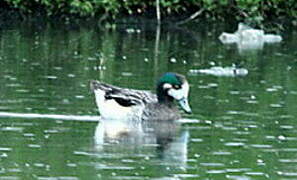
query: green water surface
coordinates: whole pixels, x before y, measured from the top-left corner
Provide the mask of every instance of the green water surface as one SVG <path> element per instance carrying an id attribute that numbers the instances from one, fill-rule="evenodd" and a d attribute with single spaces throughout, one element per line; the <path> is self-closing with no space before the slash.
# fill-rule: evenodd
<path id="1" fill-rule="evenodd" d="M 275 44 L 264 44 L 263 49 L 242 51 L 235 45 L 224 45 L 217 39 L 221 32 L 229 30 L 234 31 L 236 27 L 220 24 L 195 23 L 186 27 L 165 26 L 158 29 L 154 24 L 121 24 L 113 28 L 100 28 L 94 23 L 85 23 L 80 26 L 26 23 L 22 23 L 0 28 L 0 112 L 22 113 L 25 117 L 0 117 L 0 180 L 34 179 L 43 180 L 140 179 L 234 179 L 238 180 L 261 179 L 297 179 L 297 103 L 297 40 L 296 31 L 282 32 L 283 42 Z M 83 116 L 99 116 L 93 95 L 89 88 L 89 80 L 96 79 L 119 86 L 154 91 L 156 79 L 163 73 L 169 71 L 185 74 L 191 86 L 190 99 L 193 114 L 184 116 L 186 121 L 181 125 L 147 125 L 156 130 L 157 134 L 136 134 L 116 142 L 102 140 L 104 144 L 97 145 L 101 130 L 97 122 L 81 121 L 68 121 L 61 119 L 33 118 L 27 117 L 28 113 Z M 220 76 L 192 73 L 196 69 L 208 69 L 214 66 L 229 67 L 234 65 L 249 70 L 246 76 Z"/>

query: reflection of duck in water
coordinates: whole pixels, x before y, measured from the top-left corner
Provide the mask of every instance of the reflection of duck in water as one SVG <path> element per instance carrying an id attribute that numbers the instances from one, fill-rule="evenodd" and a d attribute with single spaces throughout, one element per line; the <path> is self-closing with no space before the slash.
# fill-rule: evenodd
<path id="1" fill-rule="evenodd" d="M 91 89 L 94 91 L 98 108 L 102 118 L 105 119 L 122 119 L 145 120 L 175 120 L 180 118 L 180 114 L 174 104 L 175 99 L 180 105 L 185 112 L 190 113 L 191 111 L 188 101 L 189 85 L 187 81 L 184 76 L 174 73 L 165 73 L 159 80 L 157 84 L 157 94 L 155 95 L 148 91 L 130 89 L 122 88 L 103 83 L 96 81 L 91 81 Z"/>
<path id="2" fill-rule="evenodd" d="M 133 156 L 137 155 L 136 152 L 140 152 L 144 155 L 148 155 L 169 163 L 169 164 L 174 165 L 182 166 L 186 165 L 187 159 L 187 147 L 189 136 L 189 132 L 186 130 L 181 128 L 181 123 L 174 121 L 144 121 L 136 126 L 133 124 L 125 123 L 125 130 L 117 128 L 115 124 L 118 120 L 104 120 L 98 124 L 96 129 L 94 138 L 95 140 L 95 147 L 96 151 L 113 153 L 116 157 L 116 154 L 123 155 Z"/>

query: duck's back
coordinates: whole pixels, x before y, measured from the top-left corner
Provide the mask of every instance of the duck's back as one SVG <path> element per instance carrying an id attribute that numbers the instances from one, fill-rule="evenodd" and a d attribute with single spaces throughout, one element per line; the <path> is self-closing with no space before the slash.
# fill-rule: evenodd
<path id="1" fill-rule="evenodd" d="M 98 107 L 101 115 L 103 118 L 114 119 L 136 118 L 140 118 L 143 110 L 146 104 L 158 102 L 157 101 L 156 95 L 148 91 L 123 88 L 111 85 L 97 81 L 91 81 L 91 89 L 95 92 L 96 102 Z"/>

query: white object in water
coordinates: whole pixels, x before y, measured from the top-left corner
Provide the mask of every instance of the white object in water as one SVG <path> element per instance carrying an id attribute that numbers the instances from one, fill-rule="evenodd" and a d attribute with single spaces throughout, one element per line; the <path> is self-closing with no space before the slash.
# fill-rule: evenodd
<path id="1" fill-rule="evenodd" d="M 274 43 L 281 42 L 282 41 L 282 37 L 279 35 L 269 34 L 265 34 L 264 37 L 265 42 L 268 43 Z"/>
<path id="2" fill-rule="evenodd" d="M 190 73 L 198 73 L 211 75 L 218 76 L 232 77 L 239 76 L 244 76 L 248 74 L 248 70 L 243 68 L 229 67 L 225 67 L 215 66 L 208 69 L 196 69 L 190 70 Z"/>
<path id="3" fill-rule="evenodd" d="M 219 37 L 220 41 L 225 44 L 235 43 L 239 41 L 239 38 L 236 34 L 223 32 Z"/>
<path id="4" fill-rule="evenodd" d="M 282 37 L 279 35 L 269 34 L 265 34 L 263 30 L 258 29 L 254 29 L 242 23 L 238 23 L 238 30 L 234 33 L 229 33 L 223 32 L 219 37 L 220 41 L 224 44 L 228 44 L 235 43 L 238 45 L 239 49 L 262 49 L 265 42 L 266 43 L 277 43 L 282 41 Z"/>

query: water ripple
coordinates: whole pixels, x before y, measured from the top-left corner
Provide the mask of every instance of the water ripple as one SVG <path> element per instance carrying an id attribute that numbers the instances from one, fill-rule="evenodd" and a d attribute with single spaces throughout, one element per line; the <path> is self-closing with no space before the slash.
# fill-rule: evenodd
<path id="1" fill-rule="evenodd" d="M 37 177 L 38 180 L 79 180 L 79 178 L 78 177 L 70 176 L 60 176 L 58 177 Z"/>
<path id="2" fill-rule="evenodd" d="M 175 174 L 174 177 L 179 178 L 192 178 L 190 179 L 194 178 L 195 178 L 195 179 L 199 177 L 199 175 L 195 174 Z M 165 180 L 164 178 L 163 180 Z"/>
<path id="3" fill-rule="evenodd" d="M 208 163 L 200 163 L 201 166 L 212 167 L 221 167 L 226 166 L 222 163 L 212 163 L 206 162 Z"/>
<path id="4" fill-rule="evenodd" d="M 247 176 L 242 176 L 236 175 L 238 176 L 234 175 L 226 175 L 227 180 L 228 179 L 235 180 L 251 180 L 251 178 Z"/>
<path id="5" fill-rule="evenodd" d="M 42 114 L 24 113 L 18 113 L 4 112 L 0 112 L 0 117 L 4 117 L 19 118 L 36 118 L 53 119 L 66 120 L 81 121 L 85 121 L 98 122 L 100 119 L 100 117 L 96 116 L 92 116 L 84 115 L 80 116 L 76 115 L 67 115 L 49 114 Z"/>
<path id="6" fill-rule="evenodd" d="M 3 180 L 20 180 L 20 178 L 15 176 L 1 176 L 0 179 Z"/>
<path id="7" fill-rule="evenodd" d="M 140 176 L 116 176 L 111 179 L 127 180 L 142 180 L 147 178 Z M 156 178 L 155 180 L 157 180 Z"/>
<path id="8" fill-rule="evenodd" d="M 12 148 L 2 147 L 0 147 L 0 151 L 4 151 L 7 152 L 12 151 Z"/>
<path id="9" fill-rule="evenodd" d="M 229 142 L 225 143 L 225 147 L 226 146 L 238 147 L 245 146 L 245 143 L 239 142 Z"/>
<path id="10" fill-rule="evenodd" d="M 1 131 L 7 131 L 18 132 L 22 132 L 24 128 L 20 127 L 4 127 L 0 128 Z"/>
<path id="11" fill-rule="evenodd" d="M 283 176 L 293 177 L 297 177 L 297 172 L 288 172 L 278 171 L 277 174 Z"/>
<path id="12" fill-rule="evenodd" d="M 252 144 L 249 146 L 256 148 L 264 149 L 265 147 L 265 149 L 274 147 L 272 145 L 264 144 Z"/>
<path id="13" fill-rule="evenodd" d="M 297 159 L 279 159 L 278 161 L 282 163 L 297 163 Z"/>
<path id="14" fill-rule="evenodd" d="M 206 172 L 206 173 L 211 174 L 224 174 L 227 172 L 224 170 L 209 170 L 207 171 Z"/>
<path id="15" fill-rule="evenodd" d="M 221 155 L 219 156 L 224 155 L 224 156 L 227 155 L 232 155 L 232 153 L 230 152 L 222 151 L 219 151 L 211 153 L 214 155 Z"/>

